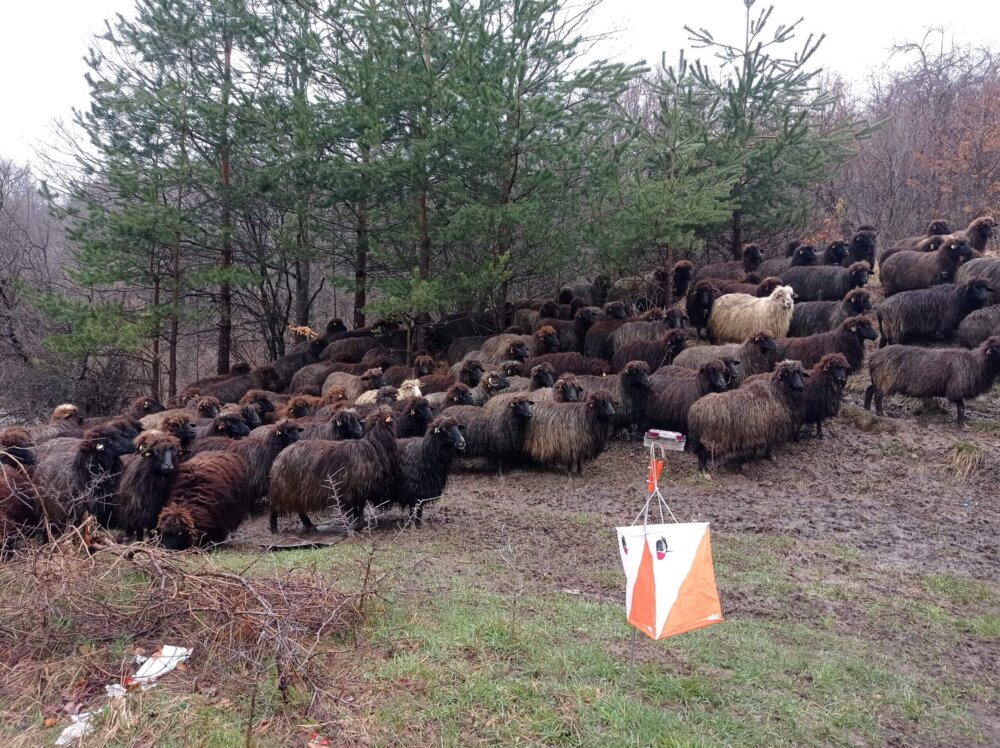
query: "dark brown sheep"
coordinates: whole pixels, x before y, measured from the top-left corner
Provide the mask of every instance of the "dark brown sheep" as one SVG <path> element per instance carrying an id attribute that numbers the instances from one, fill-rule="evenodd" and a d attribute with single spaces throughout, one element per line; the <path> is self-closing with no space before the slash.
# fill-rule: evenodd
<path id="1" fill-rule="evenodd" d="M 747 377 L 772 371 L 779 358 L 777 345 L 773 337 L 763 331 L 750 337 L 742 343 L 711 346 L 700 346 L 686 349 L 675 358 L 674 365 L 682 366 L 696 370 L 706 362 L 728 356 L 739 362 L 740 382 Z"/>
<path id="2" fill-rule="evenodd" d="M 935 252 L 929 253 L 910 251 L 899 252 L 886 259 L 881 268 L 880 277 L 886 297 L 902 291 L 925 288 L 953 281 L 958 270 L 962 263 L 973 258 L 972 246 L 966 241 L 958 240 L 953 236 Z"/>
<path id="3" fill-rule="evenodd" d="M 205 452 L 227 452 L 241 456 L 245 460 L 248 467 L 248 478 L 251 497 L 255 500 L 267 496 L 269 483 L 269 475 L 272 464 L 280 452 L 300 439 L 304 433 L 304 429 L 291 420 L 283 420 L 278 423 L 257 429 L 247 439 L 235 440 L 219 437 L 210 437 L 199 440 L 192 446 L 192 454 L 199 454 Z"/>
<path id="4" fill-rule="evenodd" d="M 171 409 L 143 417 L 140 421 L 142 429 L 162 429 L 163 422 L 174 416 L 183 415 L 192 420 L 206 418 L 210 419 L 216 417 L 220 412 L 223 404 L 215 397 L 196 397 L 190 401 L 186 407 Z"/>
<path id="5" fill-rule="evenodd" d="M 121 457 L 134 451 L 131 436 L 109 424 L 85 431 L 81 438 L 63 437 L 50 440 L 35 447 L 37 460 L 32 472 L 32 478 L 41 500 L 42 516 L 58 527 L 80 520 L 85 512 L 90 512 L 102 524 L 107 524 L 111 516 L 112 499 L 122 467 Z"/>
<path id="6" fill-rule="evenodd" d="M 688 412 L 691 404 L 707 394 L 726 391 L 727 387 L 726 371 L 723 362 L 715 360 L 705 363 L 697 371 L 694 377 L 677 377 L 666 380 L 657 380 L 647 406 L 647 419 L 650 426 L 668 429 L 686 433 L 688 429 Z"/>
<path id="7" fill-rule="evenodd" d="M 700 469 L 706 470 L 709 460 L 736 454 L 753 454 L 762 449 L 770 459 L 774 448 L 786 442 L 797 431 L 804 383 L 802 366 L 796 361 L 782 361 L 770 375 L 746 382 L 738 389 L 706 395 L 692 404 L 688 414 L 688 446 L 698 456 Z"/>
<path id="8" fill-rule="evenodd" d="M 912 246 L 896 246 L 885 250 L 879 255 L 878 262 L 878 266 L 880 270 L 888 258 L 902 251 L 936 252 L 943 244 L 951 238 L 951 235 L 936 235 L 927 238 Z"/>
<path id="9" fill-rule="evenodd" d="M 801 244 L 794 251 L 791 257 L 783 257 L 764 260 L 757 269 L 757 273 L 762 277 L 779 276 L 790 267 L 799 267 L 814 266 L 819 264 L 819 257 L 814 246 L 807 244 Z"/>
<path id="10" fill-rule="evenodd" d="M 472 458 L 486 457 L 501 473 L 505 462 L 509 462 L 519 457 L 522 451 L 526 433 L 531 419 L 533 402 L 526 394 L 515 394 L 501 407 L 482 408 L 473 406 L 458 406 L 448 409 L 447 415 L 463 428 L 466 445 L 464 456 Z"/>
<path id="11" fill-rule="evenodd" d="M 936 286 L 930 288 L 901 292 L 885 300 L 876 310 L 881 336 L 879 348 L 892 344 L 905 344 L 920 341 L 938 341 L 949 338 L 969 314 L 991 303 L 995 297 L 995 290 L 984 280 L 975 278 L 965 282 Z"/>
<path id="12" fill-rule="evenodd" d="M 975 252 L 980 253 L 984 252 L 989 241 L 995 233 L 997 225 L 995 219 L 991 216 L 983 216 L 973 220 L 966 229 L 954 233 L 957 239 L 967 241 Z"/>
<path id="13" fill-rule="evenodd" d="M 196 429 L 197 435 L 195 442 L 203 438 L 221 436 L 231 439 L 240 439 L 249 435 L 250 429 L 243 419 L 242 415 L 230 413 L 221 413 L 213 419 L 195 419 L 192 423 Z"/>
<path id="14" fill-rule="evenodd" d="M 319 418 L 324 418 L 331 417 L 344 408 L 349 407 L 350 403 L 343 387 L 333 387 L 320 397 L 319 406 L 316 410 L 314 415 Z"/>
<path id="15" fill-rule="evenodd" d="M 588 357 L 578 353 L 571 352 L 567 353 L 550 354 L 530 359 L 526 363 L 530 368 L 543 363 L 549 363 L 553 368 L 555 377 L 561 377 L 564 373 L 583 374 L 599 376 L 610 373 L 610 366 L 608 362 L 599 358 Z"/>
<path id="16" fill-rule="evenodd" d="M 947 220 L 943 219 L 936 219 L 930 222 L 925 233 L 921 235 L 907 237 L 898 241 L 893 247 L 909 248 L 913 248 L 922 241 L 929 237 L 945 235 L 949 235 L 953 233 L 951 226 Z"/>
<path id="17" fill-rule="evenodd" d="M 201 397 L 216 397 L 221 403 L 236 403 L 249 391 L 253 389 L 268 390 L 281 388 L 281 384 L 275 371 L 269 364 L 254 368 L 248 375 L 233 377 L 221 382 L 201 387 L 200 391 Z"/>
<path id="18" fill-rule="evenodd" d="M 636 426 L 644 430 L 646 423 L 646 409 L 651 391 L 649 376 L 649 367 L 644 361 L 631 361 L 626 364 L 618 374 L 602 377 L 583 375 L 577 376 L 577 382 L 588 392 L 603 390 L 611 394 L 616 404 L 616 412 L 612 423 L 616 429 L 626 429 Z"/>
<path id="19" fill-rule="evenodd" d="M 553 386 L 556 378 L 554 369 L 551 364 L 543 363 L 530 368 L 530 377 L 509 377 L 509 391 L 514 392 L 530 392 L 542 388 Z"/>
<path id="20" fill-rule="evenodd" d="M 589 394 L 584 402 L 536 402 L 524 441 L 523 454 L 526 459 L 545 466 L 566 468 L 567 473 L 575 469 L 581 474 L 583 461 L 592 461 L 603 452 L 608 442 L 616 413 L 612 395 L 605 391 L 601 390 Z"/>
<path id="21" fill-rule="evenodd" d="M 467 447 L 459 424 L 447 414 L 434 420 L 429 426 L 425 435 L 420 437 L 402 438 L 397 441 L 398 459 L 396 463 L 396 479 L 390 502 L 409 511 L 411 520 L 416 524 L 421 524 L 424 504 L 441 496 L 447 483 L 454 457 Z"/>
<path id="22" fill-rule="evenodd" d="M 426 398 L 436 414 L 440 414 L 445 409 L 458 405 L 470 405 L 474 404 L 470 388 L 466 385 L 462 383 L 455 383 L 446 392 L 429 394 Z"/>
<path id="23" fill-rule="evenodd" d="M 36 459 L 30 432 L 21 427 L 9 427 L 0 431 L 0 560 L 10 552 L 14 538 L 32 534 L 37 531 L 42 521 L 37 493 L 27 471 Z"/>
<path id="24" fill-rule="evenodd" d="M 720 293 L 710 280 L 703 280 L 695 283 L 689 292 L 686 301 L 686 310 L 691 325 L 696 331 L 696 336 L 701 339 L 707 336 L 707 331 L 711 310 Z"/>
<path id="25" fill-rule="evenodd" d="M 363 427 L 357 412 L 350 408 L 345 408 L 325 418 L 313 417 L 294 419 L 294 424 L 303 430 L 300 435 L 302 439 L 320 439 L 332 441 L 355 439 L 361 438 L 363 434 Z"/>
<path id="26" fill-rule="evenodd" d="M 397 438 L 406 438 L 423 436 L 429 423 L 434 417 L 434 411 L 428 400 L 423 397 L 407 397 L 387 405 L 391 408 L 396 428 Z M 362 420 L 380 408 L 383 404 L 359 406 L 354 409 Z"/>
<path id="27" fill-rule="evenodd" d="M 293 376 L 288 388 L 289 392 L 293 394 L 299 394 L 306 388 L 312 386 L 318 386 L 322 387 L 323 383 L 330 374 L 337 370 L 337 365 L 329 362 L 318 362 L 306 366 L 296 372 Z M 349 372 L 352 373 L 362 373 L 367 369 L 363 369 L 359 372 Z M 357 364 L 359 367 L 368 365 Z"/>
<path id="28" fill-rule="evenodd" d="M 599 275 L 591 282 L 581 282 L 572 284 L 560 290 L 560 303 L 565 303 L 561 299 L 566 297 L 570 300 L 575 297 L 581 298 L 590 305 L 599 306 L 606 302 L 613 285 L 610 279 L 605 275 Z M 562 295 L 566 292 L 566 296 Z"/>
<path id="29" fill-rule="evenodd" d="M 332 372 L 324 382 L 322 390 L 324 394 L 336 387 L 340 387 L 344 389 L 347 399 L 353 401 L 364 392 L 371 390 L 376 390 L 384 386 L 383 370 L 379 368 L 373 368 L 358 376 L 351 375 L 340 372 Z"/>
<path id="30" fill-rule="evenodd" d="M 560 351 L 582 353 L 587 332 L 598 320 L 600 312 L 592 307 L 584 307 L 576 312 L 572 321 L 564 320 L 540 319 L 536 324 L 535 330 L 545 326 L 551 326 L 558 333 Z"/>
<path id="31" fill-rule="evenodd" d="M 672 310 L 655 321 L 632 321 L 628 322 L 613 333 L 611 337 L 611 347 L 614 355 L 624 346 L 636 342 L 650 342 L 662 340 L 665 334 L 670 331 L 674 331 L 683 336 L 683 327 L 687 320 L 687 316 L 677 310 Z"/>
<path id="32" fill-rule="evenodd" d="M 846 268 L 829 266 L 805 267 L 790 268 L 782 274 L 782 280 L 793 288 L 797 302 L 814 301 L 840 301 L 853 289 L 866 285 L 870 277 L 871 269 L 867 262 L 857 262 Z"/>
<path id="33" fill-rule="evenodd" d="M 850 257 L 844 260 L 844 265 L 849 266 L 855 263 L 863 262 L 867 264 L 870 270 L 874 270 L 877 247 L 877 237 L 875 232 L 865 229 L 858 229 L 852 238 L 849 249 Z"/>
<path id="34" fill-rule="evenodd" d="M 747 283 L 731 281 L 724 281 L 712 282 L 717 291 L 719 296 L 735 293 L 742 293 L 751 295 L 758 298 L 762 298 L 770 295 L 778 286 L 782 285 L 782 278 L 775 276 L 769 276 L 761 281 L 754 283 Z"/>
<path id="35" fill-rule="evenodd" d="M 435 372 L 435 362 L 430 356 L 426 355 L 416 356 L 411 366 L 395 365 L 386 369 L 383 378 L 386 384 L 398 387 L 403 381 L 414 378 L 419 379 L 431 375 Z"/>
<path id="36" fill-rule="evenodd" d="M 443 393 L 457 383 L 461 383 L 470 388 L 477 386 L 480 382 L 485 372 L 485 368 L 480 362 L 473 360 L 463 362 L 457 375 L 445 374 L 434 374 L 421 378 L 421 391 L 425 396 L 434 393 Z"/>
<path id="37" fill-rule="evenodd" d="M 160 401 L 155 398 L 148 396 L 143 396 L 134 400 L 127 410 L 122 415 L 135 420 L 139 420 L 145 416 L 163 412 L 165 408 Z M 82 421 L 82 428 L 92 428 L 106 423 L 118 417 L 119 416 L 108 416 L 104 417 L 88 418 Z"/>
<path id="38" fill-rule="evenodd" d="M 278 516 L 296 512 L 307 530 L 314 526 L 306 513 L 327 508 L 333 503 L 337 503 L 348 523 L 360 528 L 366 504 L 377 505 L 393 497 L 399 456 L 391 411 L 384 407 L 366 418 L 366 433 L 360 440 L 335 442 L 322 440 L 301 441 L 282 452 L 275 462 L 271 472 L 271 502 L 270 529 L 276 533 Z"/>
<path id="39" fill-rule="evenodd" d="M 824 249 L 819 258 L 819 264 L 840 266 L 846 263 L 850 265 L 851 253 L 850 244 L 842 240 L 834 240 Z"/>
<path id="40" fill-rule="evenodd" d="M 864 314 L 871 310 L 871 296 L 867 290 L 858 288 L 851 291 L 840 301 L 820 301 L 796 303 L 788 335 L 790 337 L 801 337 L 835 329 L 847 318 Z"/>
<path id="41" fill-rule="evenodd" d="M 681 378 L 696 378 L 700 369 L 694 369 L 682 366 L 668 365 L 659 369 L 650 375 L 650 381 L 654 391 L 669 384 L 672 379 Z M 740 361 L 730 355 L 724 355 L 705 363 L 719 362 L 722 366 L 726 389 L 734 389 L 741 383 L 740 374 Z"/>
<path id="42" fill-rule="evenodd" d="M 990 337 L 974 350 L 946 348 L 932 349 L 902 345 L 890 345 L 874 353 L 869 362 L 872 384 L 865 390 L 865 408 L 869 410 L 873 399 L 877 415 L 883 415 L 883 397 L 900 394 L 912 397 L 945 397 L 956 405 L 958 426 L 966 423 L 964 401 L 988 392 L 1000 371 L 1000 337 Z"/>
<path id="43" fill-rule="evenodd" d="M 179 414 L 170 417 L 162 422 L 159 430 L 177 439 L 183 451 L 187 451 L 192 443 L 197 437 L 197 432 L 189 416 L 183 414 Z"/>
<path id="44" fill-rule="evenodd" d="M 757 271 L 763 261 L 763 255 L 759 245 L 752 243 L 745 245 L 742 251 L 742 260 L 710 264 L 702 267 L 695 273 L 694 282 L 709 278 L 737 279 L 748 273 L 753 273 Z"/>
<path id="45" fill-rule="evenodd" d="M 685 260 L 681 260 L 675 263 L 672 273 L 672 281 L 671 286 L 672 290 L 671 303 L 675 303 L 686 296 L 689 287 L 693 279 L 695 270 L 693 264 L 689 261 Z"/>
<path id="46" fill-rule="evenodd" d="M 167 499 L 179 466 L 182 447 L 178 439 L 160 431 L 146 431 L 135 439 L 136 454 L 122 457 L 123 468 L 115 496 L 112 523 L 125 531 L 126 537 L 141 538 L 156 526 L 158 517 Z"/>
<path id="47" fill-rule="evenodd" d="M 864 341 L 878 338 L 871 319 L 863 316 L 855 316 L 847 319 L 835 330 L 804 337 L 776 339 L 780 357 L 801 362 L 804 368 L 814 367 L 828 353 L 842 353 L 850 363 L 852 372 L 857 371 L 864 362 Z"/>
<path id="48" fill-rule="evenodd" d="M 1000 259 L 991 258 L 976 258 L 962 264 L 955 276 L 955 282 L 964 282 L 974 278 L 981 278 L 987 280 L 994 289 L 1000 290 Z"/>
<path id="49" fill-rule="evenodd" d="M 657 341 L 637 341 L 626 344 L 615 353 L 611 361 L 611 368 L 613 372 L 621 372 L 630 361 L 641 361 L 646 363 L 652 373 L 661 366 L 670 364 L 678 354 L 686 348 L 687 337 L 680 330 L 667 330 Z"/>
<path id="50" fill-rule="evenodd" d="M 270 364 L 274 373 L 274 384 L 273 389 L 283 390 L 287 389 L 295 373 L 305 366 L 316 363 L 327 344 L 324 338 L 317 338 L 309 343 L 304 350 L 289 353 L 276 359 Z M 271 385 L 259 389 L 272 389 Z"/>
<path id="51" fill-rule="evenodd" d="M 303 395 L 295 395 L 288 400 L 277 412 L 277 420 L 288 418 L 294 419 L 314 416 L 320 405 L 321 399 L 313 396 Z"/>
<path id="52" fill-rule="evenodd" d="M 248 465 L 240 455 L 223 452 L 207 452 L 195 456 L 181 464 L 166 502 L 158 518 L 157 527 L 161 545 L 170 550 L 182 550 L 195 546 L 204 546 L 220 543 L 246 519 L 250 516 L 253 504 Z"/>
<path id="53" fill-rule="evenodd" d="M 477 386 L 470 389 L 470 394 L 474 405 L 481 406 L 493 396 L 499 392 L 506 390 L 509 386 L 509 380 L 498 373 L 499 372 L 492 371 L 486 374 Z"/>
<path id="54" fill-rule="evenodd" d="M 1000 334 L 1000 305 L 992 305 L 979 310 L 972 313 L 963 320 L 959 326 L 958 332 L 961 343 L 968 348 L 975 348 L 988 338 Z"/>
<path id="55" fill-rule="evenodd" d="M 371 337 L 350 337 L 333 341 L 323 349 L 319 357 L 320 361 L 347 363 L 359 363 L 365 354 L 371 349 L 384 347 L 379 341 Z"/>
<path id="56" fill-rule="evenodd" d="M 34 444 L 39 444 L 59 437 L 81 437 L 84 430 L 82 426 L 83 419 L 77 407 L 71 404 L 63 404 L 56 407 L 51 414 L 49 421 L 45 424 L 27 427 Z"/>
<path id="57" fill-rule="evenodd" d="M 799 415 L 800 424 L 815 424 L 817 438 L 823 438 L 822 421 L 836 416 L 839 412 L 850 369 L 849 361 L 841 354 L 833 353 L 825 356 L 809 371 L 809 376 L 805 378 Z"/>

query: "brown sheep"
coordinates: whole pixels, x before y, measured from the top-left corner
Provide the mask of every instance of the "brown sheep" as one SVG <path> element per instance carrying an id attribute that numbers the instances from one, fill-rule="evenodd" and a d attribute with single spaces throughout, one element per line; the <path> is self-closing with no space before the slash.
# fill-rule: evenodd
<path id="1" fill-rule="evenodd" d="M 347 363 L 359 363 L 365 354 L 371 349 L 383 347 L 381 343 L 372 337 L 350 337 L 333 341 L 323 349 L 319 357 L 319 361 Z"/>
<path id="2" fill-rule="evenodd" d="M 416 356 L 411 366 L 395 365 L 386 369 L 383 378 L 386 384 L 398 387 L 404 381 L 412 378 L 421 379 L 426 376 L 434 374 L 435 370 L 435 364 L 434 359 L 427 355 Z"/>
<path id="3" fill-rule="evenodd" d="M 697 271 L 693 279 L 696 283 L 700 280 L 710 278 L 737 279 L 748 273 L 756 273 L 764 259 L 759 245 L 752 243 L 743 246 L 741 261 L 734 261 L 711 264 L 704 266 Z"/>
<path id="4" fill-rule="evenodd" d="M 536 325 L 535 330 L 547 325 L 555 329 L 558 333 L 560 351 L 582 353 L 587 332 L 598 320 L 601 312 L 591 307 L 584 307 L 576 312 L 572 321 L 564 320 L 540 319 Z"/>
<path id="5" fill-rule="evenodd" d="M 835 329 L 847 318 L 864 314 L 871 310 L 871 296 L 867 290 L 859 288 L 851 291 L 840 301 L 821 301 L 796 303 L 793 311 L 793 315 L 788 334 L 789 337 L 801 337 Z"/>
<path id="6" fill-rule="evenodd" d="M 937 235 L 928 237 L 915 245 L 897 246 L 885 250 L 879 255 L 878 262 L 878 266 L 880 270 L 888 258 L 902 251 L 936 252 L 945 242 L 949 240 L 951 235 Z"/>
<path id="7" fill-rule="evenodd" d="M 929 237 L 948 235 L 952 234 L 953 230 L 947 220 L 941 219 L 936 219 L 931 221 L 925 233 L 921 235 L 907 237 L 896 242 L 893 248 L 910 249 L 915 248 L 918 244 Z"/>
<path id="8" fill-rule="evenodd" d="M 761 378 L 746 382 L 737 389 L 707 395 L 692 403 L 688 415 L 688 445 L 698 456 L 700 469 L 705 470 L 710 459 L 737 454 L 752 454 L 762 449 L 770 460 L 773 448 L 786 442 L 797 431 L 804 380 L 802 367 L 797 361 L 783 361 L 777 365 L 774 372 Z"/>
<path id="9" fill-rule="evenodd" d="M 577 403 L 536 402 L 524 441 L 523 452 L 526 459 L 546 466 L 565 467 L 568 474 L 575 466 L 577 473 L 582 473 L 582 462 L 593 460 L 603 452 L 608 442 L 616 413 L 611 393 L 599 390 L 588 395 L 585 402 Z"/>
<path id="10" fill-rule="evenodd" d="M 864 360 L 864 340 L 876 340 L 878 336 L 869 317 L 857 316 L 845 320 L 838 329 L 805 337 L 793 338 L 781 338 L 776 341 L 779 354 L 782 358 L 799 361 L 803 367 L 811 367 L 818 363 L 828 353 L 839 353 L 844 354 L 851 366 L 851 372 L 858 371 Z"/>
<path id="11" fill-rule="evenodd" d="M 623 428 L 627 429 L 636 424 L 643 431 L 646 424 L 646 410 L 651 391 L 649 376 L 649 367 L 644 361 L 633 361 L 627 363 L 619 374 L 602 377 L 583 375 L 577 376 L 577 382 L 588 392 L 603 390 L 611 394 L 616 404 L 616 412 L 612 423 L 616 429 Z"/>
<path id="12" fill-rule="evenodd" d="M 661 366 L 670 364 L 678 354 L 686 349 L 686 337 L 680 330 L 668 330 L 659 340 L 651 341 L 638 341 L 629 343 L 618 350 L 614 355 L 611 361 L 611 370 L 616 373 L 621 371 L 631 361 L 644 361 L 648 366 L 650 371 L 654 372 Z"/>
<path id="13" fill-rule="evenodd" d="M 842 354 L 832 353 L 826 355 L 810 370 L 803 387 L 801 407 L 799 414 L 800 424 L 815 424 L 817 438 L 823 438 L 822 425 L 823 421 L 838 415 L 850 369 L 849 361 Z"/>
<path id="14" fill-rule="evenodd" d="M 912 397 L 945 397 L 957 406 L 957 422 L 960 427 L 966 423 L 964 401 L 988 392 L 1000 371 L 1000 337 L 990 337 L 974 350 L 947 348 L 930 349 L 903 345 L 890 345 L 874 353 L 869 362 L 872 384 L 866 389 L 864 405 L 869 410 L 873 399 L 878 416 L 883 415 L 883 398 L 897 393 Z"/>
<path id="15" fill-rule="evenodd" d="M 554 376 L 559 377 L 566 373 L 594 375 L 599 376 L 610 373 L 610 366 L 608 362 L 599 358 L 588 357 L 574 352 L 550 354 L 530 359 L 525 363 L 530 367 L 546 363 L 552 366 L 554 371 Z"/>
<path id="16" fill-rule="evenodd" d="M 814 246 L 807 244 L 800 244 L 794 251 L 791 257 L 783 257 L 764 260 L 756 270 L 761 277 L 778 276 L 790 267 L 797 267 L 814 266 L 819 264 L 819 257 Z"/>
<path id="17" fill-rule="evenodd" d="M 331 373 L 324 382 L 322 390 L 324 394 L 336 387 L 342 387 L 348 400 L 353 401 L 364 392 L 378 389 L 385 386 L 382 369 L 376 368 L 367 371 L 360 376 L 356 376 L 338 372 Z"/>
<path id="18" fill-rule="evenodd" d="M 673 364 L 697 370 L 703 363 L 728 356 L 739 362 L 740 382 L 747 377 L 772 371 L 779 358 L 777 345 L 773 337 L 763 332 L 759 332 L 746 339 L 743 343 L 712 346 L 700 346 L 686 349 L 675 358 Z"/>
<path id="19" fill-rule="evenodd" d="M 320 439 L 332 441 L 337 441 L 362 438 L 364 429 L 355 409 L 346 408 L 326 418 L 311 417 L 294 419 L 293 423 L 301 429 L 300 438 L 305 439 Z"/>
<path id="20" fill-rule="evenodd" d="M 974 278 L 965 282 L 903 292 L 892 296 L 879 305 L 876 311 L 881 336 L 879 348 L 896 343 L 905 344 L 917 341 L 928 341 L 948 339 L 968 315 L 990 303 L 995 297 L 995 290 L 983 279 Z"/>
<path id="21" fill-rule="evenodd" d="M 992 305 L 974 312 L 964 319 L 959 326 L 958 332 L 962 345 L 971 348 L 976 347 L 988 338 L 1000 334 L 1000 305 Z"/>
<path id="22" fill-rule="evenodd" d="M 249 391 L 253 389 L 268 390 L 280 388 L 281 383 L 274 369 L 269 365 L 255 367 L 248 375 L 232 377 L 222 382 L 201 387 L 200 392 L 202 397 L 215 397 L 223 403 L 236 403 Z"/>
<path id="23" fill-rule="evenodd" d="M 670 384 L 671 380 L 679 378 L 696 378 L 700 369 L 694 369 L 682 366 L 670 365 L 660 368 L 649 377 L 654 392 Z M 726 389 L 734 389 L 741 383 L 740 374 L 740 361 L 729 355 L 724 355 L 704 363 L 710 363 L 717 362 L 722 365 Z"/>
<path id="24" fill-rule="evenodd" d="M 458 405 L 473 405 L 474 403 L 470 388 L 466 385 L 462 383 L 455 383 L 446 392 L 438 393 L 433 393 L 425 398 L 431 406 L 435 413 L 439 414 L 446 409 Z"/>
<path id="25" fill-rule="evenodd" d="M 845 267 L 823 266 L 790 268 L 782 274 L 783 281 L 793 288 L 798 302 L 842 300 L 852 289 L 862 287 L 868 283 L 872 269 L 867 262 L 858 262 Z"/>
<path id="26" fill-rule="evenodd" d="M 337 442 L 319 440 L 300 441 L 282 452 L 275 462 L 271 472 L 271 502 L 270 529 L 276 533 L 278 516 L 296 512 L 307 530 L 314 528 L 307 512 L 324 509 L 336 502 L 349 523 L 359 528 L 362 522 L 365 506 L 369 503 L 377 505 L 393 496 L 399 457 L 391 410 L 383 408 L 366 418 L 366 433 L 360 440 Z"/>
<path id="27" fill-rule="evenodd" d="M 446 391 L 456 383 L 461 383 L 471 388 L 477 386 L 485 373 L 485 368 L 480 362 L 473 360 L 464 361 L 457 375 L 445 374 L 433 374 L 421 378 L 421 391 L 425 396 L 432 393 L 442 393 Z"/>
<path id="28" fill-rule="evenodd" d="M 755 282 L 747 282 L 727 281 L 721 280 L 717 282 L 710 281 L 714 285 L 718 292 L 718 296 L 737 293 L 747 294 L 755 297 L 762 298 L 770 295 L 778 286 L 782 285 L 782 281 L 780 277 L 774 276 L 769 276 L 761 281 Z M 748 276 L 746 277 L 753 278 L 758 276 Z"/>
<path id="29" fill-rule="evenodd" d="M 142 538 L 145 534 L 155 528 L 159 514 L 165 503 L 178 469 L 182 447 L 178 439 L 160 431 L 146 431 L 135 439 L 136 454 L 122 457 L 123 470 L 116 490 L 112 523 L 125 531 L 126 537 Z"/>
<path id="30" fill-rule="evenodd" d="M 939 284 L 952 282 L 958 269 L 963 263 L 973 257 L 972 247 L 967 241 L 959 240 L 953 236 L 935 252 L 927 253 L 908 251 L 899 252 L 886 259 L 881 269 L 880 277 L 886 297 L 902 291 L 931 287 Z"/>
<path id="31" fill-rule="evenodd" d="M 157 528 L 161 545 L 170 550 L 178 550 L 220 543 L 246 519 L 250 516 L 253 504 L 248 465 L 240 455 L 222 452 L 207 452 L 196 456 L 181 464 L 166 502 L 158 517 Z"/>
<path id="32" fill-rule="evenodd" d="M 991 216 L 983 216 L 973 220 L 966 229 L 955 233 L 956 238 L 968 242 L 974 251 L 981 254 L 994 234 L 997 226 L 995 219 Z"/>
<path id="33" fill-rule="evenodd" d="M 452 419 L 463 429 L 466 445 L 464 456 L 471 458 L 484 457 L 496 466 L 498 474 L 502 472 L 504 464 L 520 456 L 531 419 L 533 402 L 525 394 L 515 394 L 501 407 L 481 408 L 473 406 L 458 406 L 448 409 L 447 416 Z"/>
<path id="34" fill-rule="evenodd" d="M 270 365 L 274 373 L 274 389 L 282 390 L 287 389 L 295 373 L 303 367 L 317 362 L 327 343 L 324 338 L 317 338 L 306 345 L 303 349 L 291 352 L 273 361 Z M 269 385 L 260 389 L 273 389 Z"/>

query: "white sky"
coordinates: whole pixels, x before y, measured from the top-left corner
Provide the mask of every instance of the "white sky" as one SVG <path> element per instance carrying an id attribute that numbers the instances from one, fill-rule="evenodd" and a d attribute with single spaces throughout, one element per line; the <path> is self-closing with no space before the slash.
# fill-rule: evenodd
<path id="1" fill-rule="evenodd" d="M 84 58 L 92 34 L 103 29 L 103 20 L 119 12 L 130 13 L 134 0 L 3 0 L 0 27 L 0 156 L 20 162 L 31 161 L 35 150 L 54 140 L 53 121 L 70 118 L 71 108 L 87 105 Z M 888 48 L 899 41 L 920 39 L 928 27 L 944 27 L 948 40 L 994 46 L 1000 43 L 1000 3 L 983 0 L 948 0 L 947 4 L 925 0 L 777 0 L 772 22 L 787 23 L 804 16 L 802 31 L 825 31 L 828 37 L 814 59 L 827 70 L 840 72 L 850 80 L 862 80 L 888 65 Z M 679 49 L 687 44 L 683 25 L 709 28 L 717 39 L 737 39 L 742 32 L 742 2 L 738 0 L 696 0 L 690 3 L 673 0 L 606 0 L 590 20 L 591 31 L 616 31 L 615 37 L 598 48 L 599 55 L 625 62 L 644 58 L 655 65 L 666 49 L 668 65 L 676 61 Z M 693 51 L 689 58 L 705 53 Z"/>

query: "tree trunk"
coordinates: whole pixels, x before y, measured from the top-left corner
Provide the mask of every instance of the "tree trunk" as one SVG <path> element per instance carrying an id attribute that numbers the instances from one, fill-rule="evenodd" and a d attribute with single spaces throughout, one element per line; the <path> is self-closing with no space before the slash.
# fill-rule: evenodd
<path id="1" fill-rule="evenodd" d="M 151 250 L 150 259 L 150 269 L 153 280 L 153 297 L 154 323 L 152 333 L 152 359 L 150 389 L 150 395 L 160 401 L 161 371 L 161 361 L 160 357 L 161 341 L 161 324 L 159 315 L 160 311 L 161 282 L 155 268 L 155 255 Z"/>
<path id="2" fill-rule="evenodd" d="M 427 191 L 423 190 L 418 197 L 418 216 L 417 214 L 419 245 L 419 275 L 422 280 L 429 278 L 431 259 L 431 237 L 428 220 L 428 200 Z M 428 349 L 427 330 L 430 321 L 429 315 L 424 313 L 417 316 L 417 346 L 421 349 Z"/>
<path id="3" fill-rule="evenodd" d="M 365 323 L 365 316 L 363 309 L 367 302 L 367 270 L 369 233 L 368 218 L 368 204 L 366 200 L 358 204 L 357 213 L 358 222 L 357 227 L 355 269 L 355 285 L 354 294 L 353 323 L 355 328 L 363 327 Z"/>
<path id="4" fill-rule="evenodd" d="M 218 374 L 228 374 L 230 366 L 232 327 L 232 297 L 231 284 L 225 275 L 233 264 L 232 225 L 232 211 L 230 189 L 230 147 L 228 130 L 229 103 L 231 83 L 231 62 L 233 42 L 231 38 L 225 40 L 222 101 L 222 114 L 223 132 L 220 151 L 221 159 L 221 212 L 223 239 L 221 265 L 224 275 L 220 288 L 219 300 L 220 306 L 220 318 L 217 369 Z"/>
<path id="5" fill-rule="evenodd" d="M 733 258 L 738 260 L 742 258 L 743 231 L 742 222 L 742 216 L 740 210 L 733 211 L 732 222 L 731 251 Z"/>
<path id="6" fill-rule="evenodd" d="M 308 327 L 310 319 L 311 263 L 308 257 L 308 251 L 309 242 L 307 220 L 304 206 L 299 210 L 299 229 L 297 234 L 298 256 L 295 262 L 295 278 L 296 282 L 295 301 L 295 320 L 297 325 Z"/>

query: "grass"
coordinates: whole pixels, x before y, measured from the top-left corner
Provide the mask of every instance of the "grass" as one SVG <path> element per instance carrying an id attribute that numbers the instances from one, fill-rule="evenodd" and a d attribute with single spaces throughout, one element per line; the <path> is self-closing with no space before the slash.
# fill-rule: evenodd
<path id="1" fill-rule="evenodd" d="M 891 419 L 877 417 L 874 413 L 850 404 L 844 403 L 838 416 L 859 430 L 868 433 L 893 433 L 898 429 Z"/>
<path id="2" fill-rule="evenodd" d="M 980 445 L 968 441 L 960 440 L 955 442 L 948 448 L 947 453 L 949 461 L 949 467 L 958 477 L 965 481 L 973 473 L 979 469 L 984 457 L 984 450 Z"/>

